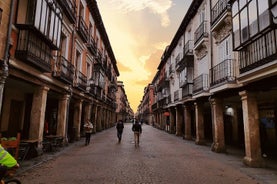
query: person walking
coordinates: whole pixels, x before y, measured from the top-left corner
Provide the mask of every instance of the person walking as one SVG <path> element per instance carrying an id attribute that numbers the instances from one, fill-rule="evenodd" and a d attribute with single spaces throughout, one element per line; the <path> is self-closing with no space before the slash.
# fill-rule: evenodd
<path id="1" fill-rule="evenodd" d="M 139 124 L 138 120 L 137 122 L 136 120 L 134 125 L 133 123 L 132 130 L 134 133 L 135 146 L 139 146 L 139 139 L 140 135 L 142 132 L 141 124 Z"/>
<path id="2" fill-rule="evenodd" d="M 121 120 L 119 120 L 116 125 L 117 131 L 118 142 L 121 142 L 122 135 L 124 127 L 123 121 Z"/>
<path id="3" fill-rule="evenodd" d="M 85 131 L 86 136 L 85 145 L 89 145 L 90 143 L 91 136 L 93 128 L 93 124 L 91 123 L 89 119 L 87 119 L 84 125 Z"/>

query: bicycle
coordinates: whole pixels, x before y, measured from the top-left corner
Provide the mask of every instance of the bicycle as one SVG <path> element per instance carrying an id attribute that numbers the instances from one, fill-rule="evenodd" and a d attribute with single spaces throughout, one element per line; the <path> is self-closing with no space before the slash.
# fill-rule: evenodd
<path id="1" fill-rule="evenodd" d="M 5 176 L 0 180 L 0 184 L 21 184 L 20 180 L 19 180 L 15 178 L 13 178 L 15 172 L 18 167 L 18 166 L 13 167 L 8 169 L 8 168 L 1 166 L 5 173 Z"/>

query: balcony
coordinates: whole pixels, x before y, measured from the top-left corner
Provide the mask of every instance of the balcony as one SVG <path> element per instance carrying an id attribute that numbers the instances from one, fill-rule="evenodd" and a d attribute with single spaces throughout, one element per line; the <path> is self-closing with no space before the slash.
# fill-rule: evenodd
<path id="1" fill-rule="evenodd" d="M 173 64 L 172 63 L 169 67 L 169 77 L 172 79 L 174 76 L 174 71 L 175 73 L 174 68 Z"/>
<path id="2" fill-rule="evenodd" d="M 154 111 L 155 109 L 156 111 L 158 107 L 158 103 L 154 103 L 152 106 L 152 110 Z"/>
<path id="3" fill-rule="evenodd" d="M 172 102 L 171 98 L 171 94 L 169 94 L 168 98 L 167 96 L 166 104 L 170 104 Z"/>
<path id="4" fill-rule="evenodd" d="M 208 23 L 207 21 L 203 21 L 196 30 L 194 34 L 194 52 L 197 58 L 200 59 L 207 55 L 208 49 Z"/>
<path id="5" fill-rule="evenodd" d="M 228 5 L 228 0 L 218 0 L 218 1 L 214 6 L 211 11 L 211 25 L 215 25 L 218 21 L 224 17 L 227 12 L 230 13 L 231 13 L 231 7 L 229 3 Z"/>
<path id="6" fill-rule="evenodd" d="M 76 23 L 76 5 L 75 1 L 69 0 L 57 0 L 61 7 L 63 11 L 68 18 L 71 23 L 74 24 Z"/>
<path id="7" fill-rule="evenodd" d="M 43 72 L 51 72 L 51 58 L 52 60 L 51 50 L 48 44 L 35 33 L 32 29 L 28 29 L 24 30 L 25 29 L 20 29 L 19 31 L 18 38 L 18 42 L 17 47 L 15 53 L 15 57 L 26 62 L 39 70 Z"/>
<path id="8" fill-rule="evenodd" d="M 73 84 L 74 74 L 75 70 L 74 65 L 71 64 L 67 59 L 62 56 L 59 56 L 56 61 L 55 66 L 53 73 L 53 76 L 64 82 L 66 82 L 68 84 Z"/>
<path id="9" fill-rule="evenodd" d="M 275 29 L 276 30 L 272 30 L 258 38 L 248 45 L 244 47 L 244 49 L 239 52 L 240 60 L 239 59 L 240 70 L 240 74 L 256 69 L 264 65 L 273 61 L 276 61 L 277 53 L 276 49 L 277 37 L 277 30 Z"/>
<path id="10" fill-rule="evenodd" d="M 79 16 L 78 19 L 77 31 L 82 40 L 86 43 L 87 43 L 89 37 L 89 33 L 88 28 L 82 16 Z"/>
<path id="11" fill-rule="evenodd" d="M 208 74 L 201 74 L 201 75 L 195 78 L 193 82 L 194 86 L 193 84 L 193 93 L 203 92 L 207 92 L 209 89 L 209 78 Z"/>
<path id="12" fill-rule="evenodd" d="M 47 44 L 51 49 L 56 50 L 60 49 L 60 39 L 62 27 L 62 12 L 56 1 L 41 0 L 39 1 L 35 0 L 31 1 L 26 1 L 22 0 L 17 2 L 17 6 L 18 6 L 16 14 L 16 20 L 12 20 L 16 23 L 16 27 L 20 30 L 28 30 L 37 35 L 37 37 Z"/>
<path id="13" fill-rule="evenodd" d="M 184 53 L 183 56 L 182 60 L 178 63 L 176 70 L 176 71 L 180 72 L 181 71 L 186 67 L 193 67 L 194 63 L 193 48 L 193 42 L 194 41 L 191 40 L 187 41 L 187 42 L 184 47 L 183 52 Z"/>
<path id="14" fill-rule="evenodd" d="M 211 20 L 212 18 L 211 24 L 211 28 L 212 34 L 215 39 L 216 43 L 219 43 L 225 38 L 229 35 L 232 29 L 232 22 L 231 7 L 229 3 L 228 5 L 228 0 L 219 0 L 212 9 L 211 12 Z"/>
<path id="15" fill-rule="evenodd" d="M 182 89 L 182 99 L 184 99 L 188 97 L 191 97 L 193 93 L 193 84 L 186 84 Z"/>
<path id="16" fill-rule="evenodd" d="M 159 80 L 158 84 L 157 85 L 157 91 L 161 91 L 164 87 L 165 88 L 169 86 L 169 81 L 167 80 L 165 80 L 165 76 L 163 76 L 163 78 Z"/>
<path id="17" fill-rule="evenodd" d="M 89 36 L 87 44 L 86 44 L 89 51 L 95 56 L 97 55 L 97 48 L 94 38 L 91 36 Z"/>
<path id="18" fill-rule="evenodd" d="M 87 85 L 87 78 L 82 72 L 78 71 L 77 74 L 77 76 L 76 87 L 83 91 L 86 91 Z"/>
<path id="19" fill-rule="evenodd" d="M 178 90 L 174 92 L 174 102 L 178 101 L 179 99 L 179 90 Z"/>
<path id="20" fill-rule="evenodd" d="M 234 82 L 236 78 L 235 71 L 235 63 L 233 59 L 227 59 L 215 66 L 211 69 L 210 68 L 211 86 L 213 86 L 224 83 L 229 83 Z"/>
<path id="21" fill-rule="evenodd" d="M 103 56 L 100 50 L 97 49 L 97 53 L 96 58 L 97 63 L 103 64 L 102 63 L 102 58 Z"/>
<path id="22" fill-rule="evenodd" d="M 207 30 L 208 32 L 207 24 L 208 26 L 207 21 L 203 21 L 196 30 L 194 34 L 194 47 L 198 47 L 196 46 L 198 45 L 205 39 L 203 38 L 207 38 L 208 37 L 208 33 Z"/>
<path id="23" fill-rule="evenodd" d="M 95 95 L 100 101 L 102 98 L 102 88 L 99 86 L 95 86 Z"/>

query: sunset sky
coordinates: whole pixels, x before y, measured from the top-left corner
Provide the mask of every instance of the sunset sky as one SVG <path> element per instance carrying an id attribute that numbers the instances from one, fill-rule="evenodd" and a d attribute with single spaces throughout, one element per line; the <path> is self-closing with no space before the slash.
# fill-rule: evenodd
<path id="1" fill-rule="evenodd" d="M 157 71 L 161 56 L 166 46 L 169 45 L 175 34 L 192 0 L 98 0 L 97 2 L 113 51 L 117 61 L 117 65 L 120 73 L 118 80 L 123 81 L 125 90 L 132 109 L 136 112 L 141 99 L 142 99 L 144 89 L 152 80 Z"/>

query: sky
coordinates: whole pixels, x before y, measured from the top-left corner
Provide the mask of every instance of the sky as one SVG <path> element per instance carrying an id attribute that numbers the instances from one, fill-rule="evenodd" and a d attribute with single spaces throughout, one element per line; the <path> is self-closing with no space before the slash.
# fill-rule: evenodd
<path id="1" fill-rule="evenodd" d="M 144 93 L 144 89 L 148 84 L 152 82 L 153 78 L 157 72 L 157 68 L 161 60 L 161 57 L 167 45 L 169 45 L 178 29 L 192 0 L 97 0 L 98 7 L 113 51 L 116 59 L 120 75 L 117 79 L 119 81 L 123 81 L 125 91 L 130 105 L 134 112 L 136 112 Z"/>

